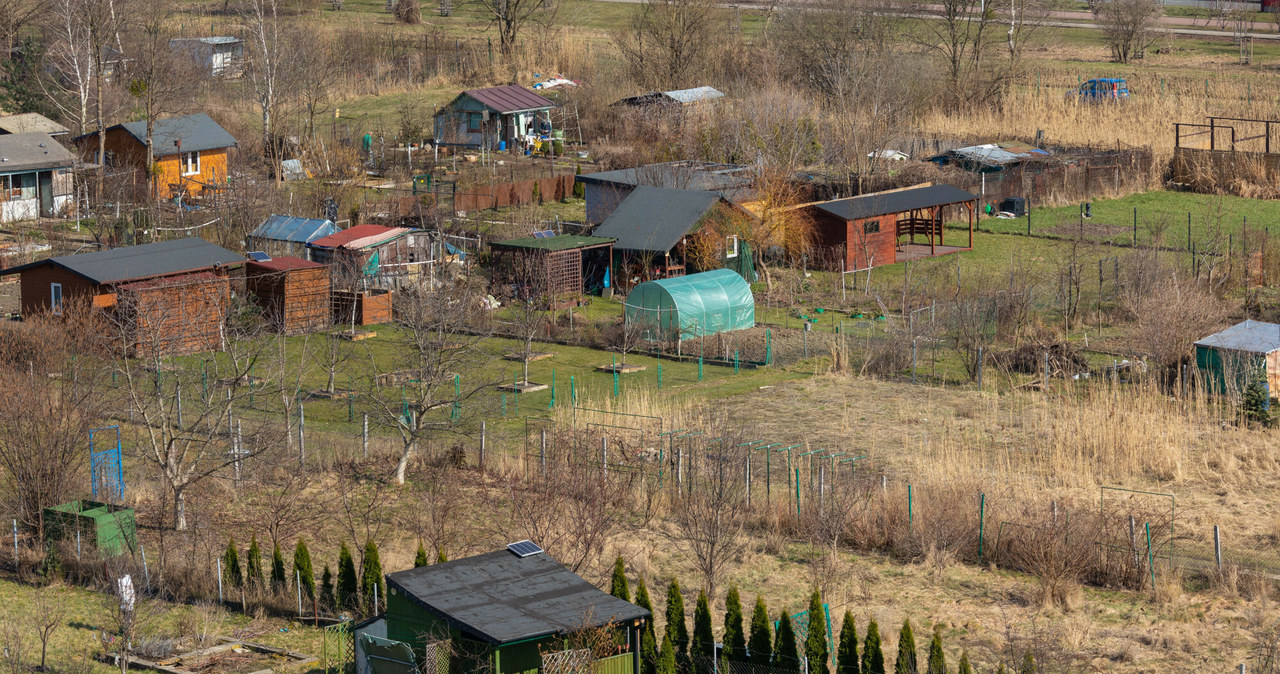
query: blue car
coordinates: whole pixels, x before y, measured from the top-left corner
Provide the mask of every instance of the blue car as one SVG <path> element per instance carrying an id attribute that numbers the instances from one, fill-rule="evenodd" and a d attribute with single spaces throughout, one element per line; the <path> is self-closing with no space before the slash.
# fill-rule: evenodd
<path id="1" fill-rule="evenodd" d="M 1126 80 L 1122 78 L 1099 78 L 1086 81 L 1078 87 L 1068 91 L 1068 97 L 1078 98 L 1082 102 L 1092 102 L 1123 101 L 1128 99 L 1130 94 Z"/>

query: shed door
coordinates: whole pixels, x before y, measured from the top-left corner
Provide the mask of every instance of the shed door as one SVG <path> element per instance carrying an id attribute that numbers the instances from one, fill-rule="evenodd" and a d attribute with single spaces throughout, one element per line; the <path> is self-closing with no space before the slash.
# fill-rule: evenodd
<path id="1" fill-rule="evenodd" d="M 53 217 L 54 213 L 53 204 L 53 195 L 52 174 L 51 170 L 38 173 L 38 187 L 40 206 L 40 217 Z"/>

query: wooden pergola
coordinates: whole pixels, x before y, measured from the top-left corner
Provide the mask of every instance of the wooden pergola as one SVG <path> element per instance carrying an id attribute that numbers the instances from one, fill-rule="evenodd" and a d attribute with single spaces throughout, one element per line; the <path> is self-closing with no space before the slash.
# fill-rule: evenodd
<path id="1" fill-rule="evenodd" d="M 493 282 L 495 286 L 513 286 L 514 293 L 527 298 L 544 297 L 552 304 L 576 300 L 584 293 L 584 254 L 593 250 L 603 250 L 602 257 L 606 261 L 612 258 L 612 248 L 617 239 L 582 235 L 558 235 L 543 237 L 534 236 L 489 243 L 493 258 Z"/>

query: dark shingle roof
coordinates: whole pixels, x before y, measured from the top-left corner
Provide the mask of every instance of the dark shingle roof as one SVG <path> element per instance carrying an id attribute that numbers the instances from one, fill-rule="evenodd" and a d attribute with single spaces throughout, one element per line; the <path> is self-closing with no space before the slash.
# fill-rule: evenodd
<path id="1" fill-rule="evenodd" d="M 237 144 L 237 140 L 204 112 L 178 117 L 174 117 L 158 120 L 153 131 L 153 145 L 156 156 L 166 156 L 183 152 L 200 151 L 233 147 Z M 146 121 L 136 121 L 116 125 L 107 130 L 122 128 L 139 142 L 145 145 L 146 133 Z M 96 135 L 94 132 L 76 137 L 76 141 Z M 181 140 L 181 150 L 175 144 L 176 140 Z"/>
<path id="2" fill-rule="evenodd" d="M 634 189 L 618 206 L 601 225 L 593 231 L 593 235 L 618 239 L 615 249 L 663 253 L 668 251 L 696 226 L 699 222 L 722 198 L 719 193 L 641 186 Z"/>
<path id="3" fill-rule="evenodd" d="M 817 204 L 816 208 L 839 218 L 849 221 L 914 210 L 965 202 L 975 200 L 976 196 L 958 188 L 948 185 L 935 185 L 891 192 L 873 194 Z"/>
<path id="4" fill-rule="evenodd" d="M 544 553 L 521 558 L 506 549 L 467 558 L 394 573 L 387 576 L 388 587 L 471 636 L 493 644 L 504 644 L 550 635 L 576 632 L 586 628 L 646 618 L 651 614 L 644 609 L 603 592 Z"/>
<path id="5" fill-rule="evenodd" d="M 7 134 L 14 134 L 32 132 L 38 132 L 53 135 L 60 135 L 69 133 L 68 128 L 37 113 L 21 113 L 0 118 L 0 132 Z"/>
<path id="6" fill-rule="evenodd" d="M 194 237 L 80 254 L 55 257 L 4 270 L 0 274 L 15 273 L 38 265 L 49 264 L 64 268 L 97 284 L 107 284 L 151 278 L 208 269 L 218 265 L 231 265 L 246 262 L 244 257 L 207 241 Z"/>
<path id="7" fill-rule="evenodd" d="M 576 180 L 587 184 L 608 184 L 624 186 L 638 186 L 643 185 L 688 190 L 702 190 L 727 192 L 740 188 L 747 188 L 752 182 L 751 168 L 746 166 L 682 160 L 581 175 Z"/>
<path id="8" fill-rule="evenodd" d="M 74 164 L 74 156 L 64 147 L 45 133 L 37 132 L 0 135 L 0 175 L 11 173 L 69 167 Z"/>
<path id="9" fill-rule="evenodd" d="M 616 239 L 604 237 L 581 235 L 564 234 L 545 238 L 527 237 L 491 242 L 489 246 L 499 248 L 514 248 L 543 250 L 552 252 L 557 251 L 584 248 L 590 248 L 614 243 Z"/>
<path id="10" fill-rule="evenodd" d="M 1231 327 L 1195 342 L 1195 346 L 1259 354 L 1265 354 L 1280 349 L 1280 325 L 1260 321 L 1246 320 Z"/>
<path id="11" fill-rule="evenodd" d="M 462 93 L 503 114 L 532 110 L 539 110 L 556 107 L 555 103 L 519 85 L 508 85 L 497 87 L 467 90 Z"/>

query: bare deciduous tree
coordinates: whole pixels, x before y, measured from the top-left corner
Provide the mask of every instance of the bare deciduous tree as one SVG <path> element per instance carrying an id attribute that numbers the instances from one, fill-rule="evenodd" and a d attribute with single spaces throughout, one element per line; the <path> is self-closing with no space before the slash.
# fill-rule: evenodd
<path id="1" fill-rule="evenodd" d="M 528 23 L 536 23 L 547 25 L 554 21 L 558 3 L 546 0 L 476 0 L 483 14 L 488 17 L 491 23 L 498 30 L 500 52 L 505 58 L 513 55 L 522 32 Z"/>
<path id="2" fill-rule="evenodd" d="M 614 38 L 634 82 L 643 87 L 662 90 L 693 86 L 688 77 L 699 67 L 702 58 L 711 51 L 719 35 L 711 21 L 717 5 L 712 0 L 645 0 L 626 31 Z"/>
<path id="3" fill-rule="evenodd" d="M 43 5 L 37 0 L 0 0 L 0 54 L 8 59 L 18 41 L 19 35 L 26 27 L 34 22 L 40 14 Z"/>
<path id="4" fill-rule="evenodd" d="M 920 45 L 939 56 L 943 61 L 950 106 L 957 107 L 983 103 L 995 97 L 1010 73 L 1008 65 L 989 58 L 991 49 L 999 42 L 997 5 L 980 0 L 943 0 L 935 7 L 929 6 L 917 7 L 917 11 L 932 12 L 938 19 L 918 22 L 918 31 L 912 38 Z"/>
<path id="5" fill-rule="evenodd" d="M 678 548 L 690 557 L 702 576 L 702 587 L 712 596 L 730 564 L 740 555 L 745 545 L 743 533 L 748 512 L 744 475 L 745 452 L 738 447 L 740 436 L 733 432 L 725 432 L 718 443 L 705 447 L 696 468 L 686 479 L 696 481 L 689 490 L 672 504 L 674 529 L 667 534 Z"/>
<path id="6" fill-rule="evenodd" d="M 1144 56 L 1146 49 L 1160 39 L 1159 23 L 1164 14 L 1162 4 L 1157 0 L 1094 0 L 1088 3 L 1096 21 L 1102 29 L 1115 61 L 1125 63 Z"/>
<path id="7" fill-rule="evenodd" d="M 479 412 L 478 395 L 497 383 L 479 378 L 483 363 L 490 358 L 480 347 L 485 335 L 482 329 L 483 289 L 479 278 L 469 274 L 426 283 L 396 294 L 395 324 L 399 329 L 395 354 L 390 367 L 372 362 L 372 371 L 389 373 L 370 378 L 367 400 L 373 409 L 376 422 L 394 431 L 401 440 L 400 458 L 395 469 L 395 481 L 403 485 L 408 466 L 418 449 L 419 442 L 434 434 L 462 432 L 468 427 L 462 420 Z"/>
<path id="8" fill-rule="evenodd" d="M 170 46 L 171 33 L 168 27 L 172 4 L 162 0 L 146 0 L 139 7 L 138 19 L 134 23 L 135 29 L 131 34 L 128 90 L 142 112 L 145 124 L 144 144 L 146 148 L 144 166 L 146 177 L 149 203 L 156 199 L 156 181 L 154 135 L 156 124 L 162 116 L 177 112 L 191 101 L 190 91 L 191 83 L 196 75 L 194 59 L 177 57 Z M 179 148 L 162 148 L 162 154 L 168 154 Z"/>

